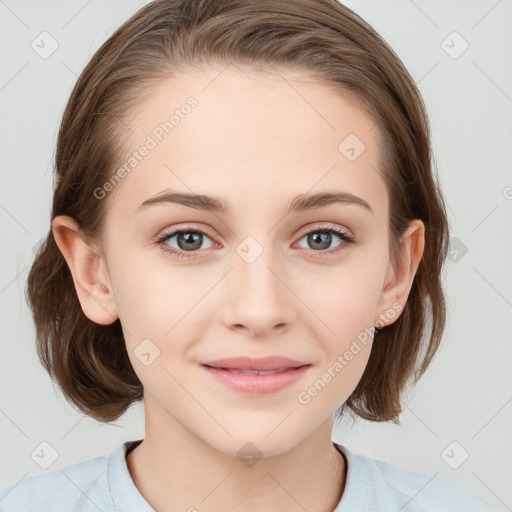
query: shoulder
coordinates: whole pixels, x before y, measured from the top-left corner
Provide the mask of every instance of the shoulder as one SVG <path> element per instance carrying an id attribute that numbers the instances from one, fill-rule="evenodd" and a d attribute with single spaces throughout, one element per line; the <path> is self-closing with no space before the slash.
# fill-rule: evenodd
<path id="1" fill-rule="evenodd" d="M 379 460 L 367 458 L 367 464 L 373 467 L 373 471 L 378 477 L 378 481 L 383 494 L 388 494 L 396 500 L 401 500 L 403 505 L 410 503 L 409 507 L 419 512 L 435 511 L 440 512 L 445 510 L 451 512 L 480 512 L 491 511 L 490 507 L 476 495 L 458 483 L 450 481 L 438 475 L 430 475 L 401 468 Z"/>
<path id="2" fill-rule="evenodd" d="M 402 468 L 377 459 L 353 453 L 343 447 L 342 448 L 349 461 L 349 471 L 347 481 L 347 489 L 351 483 L 350 493 L 356 494 L 361 492 L 361 487 L 366 488 L 366 499 L 378 511 L 384 503 L 390 512 L 394 510 L 422 512 L 492 512 L 492 508 L 475 494 L 460 484 L 441 477 L 437 474 L 431 475 Z"/>
<path id="3" fill-rule="evenodd" d="M 56 512 L 63 511 L 89 512 L 101 510 L 105 512 L 113 511 L 114 507 L 108 486 L 108 468 L 111 454 L 105 454 L 45 474 L 24 478 L 17 482 L 0 489 L 0 512 L 24 512 L 40 510 Z"/>

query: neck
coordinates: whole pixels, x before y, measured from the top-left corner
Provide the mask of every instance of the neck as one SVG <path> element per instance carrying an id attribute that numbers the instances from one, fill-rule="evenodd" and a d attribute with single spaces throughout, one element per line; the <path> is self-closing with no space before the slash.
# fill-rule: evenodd
<path id="1" fill-rule="evenodd" d="M 346 463 L 344 458 L 336 449 L 331 440 L 332 417 L 328 418 L 313 434 L 288 451 L 277 455 L 265 456 L 251 460 L 221 452 L 196 436 L 166 414 L 165 421 L 155 415 L 146 413 L 146 435 L 143 441 L 127 455 L 127 465 L 135 484 L 147 502 L 158 512 L 167 512 L 173 510 L 192 510 L 196 507 L 205 512 L 213 512 L 229 510 L 234 512 L 250 510 L 255 512 L 271 510 L 321 512 L 332 512 L 341 499 L 346 479 Z"/>

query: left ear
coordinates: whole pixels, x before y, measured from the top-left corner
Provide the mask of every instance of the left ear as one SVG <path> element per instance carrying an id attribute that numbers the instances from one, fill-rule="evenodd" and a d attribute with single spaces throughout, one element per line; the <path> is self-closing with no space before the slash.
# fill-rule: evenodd
<path id="1" fill-rule="evenodd" d="M 418 219 L 411 220 L 407 229 L 403 235 L 400 242 L 400 249 L 395 265 L 391 261 L 389 264 L 384 284 L 380 296 L 376 313 L 380 315 L 375 318 L 376 325 L 383 326 L 393 323 L 399 316 L 405 305 L 412 286 L 415 275 L 423 254 L 425 241 L 425 227 L 422 221 Z M 386 321 L 386 316 L 385 312 L 391 309 L 395 310 L 392 321 Z M 400 311 L 396 316 L 396 309 L 392 306 L 398 302 L 401 306 Z"/>

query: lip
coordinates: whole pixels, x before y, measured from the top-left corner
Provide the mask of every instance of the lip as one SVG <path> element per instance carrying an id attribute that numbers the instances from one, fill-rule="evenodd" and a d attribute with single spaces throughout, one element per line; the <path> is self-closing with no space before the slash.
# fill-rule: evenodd
<path id="1" fill-rule="evenodd" d="M 281 356 L 270 356 L 259 358 L 255 358 L 243 356 L 200 362 L 203 365 L 216 368 L 246 370 L 256 370 L 267 371 L 279 369 L 283 370 L 297 368 L 309 364 L 309 363 Z"/>
<path id="2" fill-rule="evenodd" d="M 271 374 L 257 374 L 251 375 L 247 374 L 233 373 L 233 370 L 228 370 L 201 365 L 206 372 L 220 383 L 236 391 L 247 394 L 260 395 L 274 393 L 294 384 L 301 379 L 312 365 L 306 365 L 296 368 L 289 368 L 286 370 Z"/>

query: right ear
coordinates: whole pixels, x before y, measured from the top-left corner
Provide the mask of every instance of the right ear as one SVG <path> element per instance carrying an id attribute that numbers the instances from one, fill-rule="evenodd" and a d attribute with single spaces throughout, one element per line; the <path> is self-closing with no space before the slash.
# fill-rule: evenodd
<path id="1" fill-rule="evenodd" d="M 60 215 L 54 218 L 51 225 L 53 234 L 58 247 L 65 259 L 72 275 L 78 297 L 84 314 L 95 323 L 103 325 L 108 325 L 114 322 L 118 317 L 117 307 L 109 278 L 107 265 L 104 257 L 86 243 L 80 236 L 78 225 L 72 217 Z"/>

